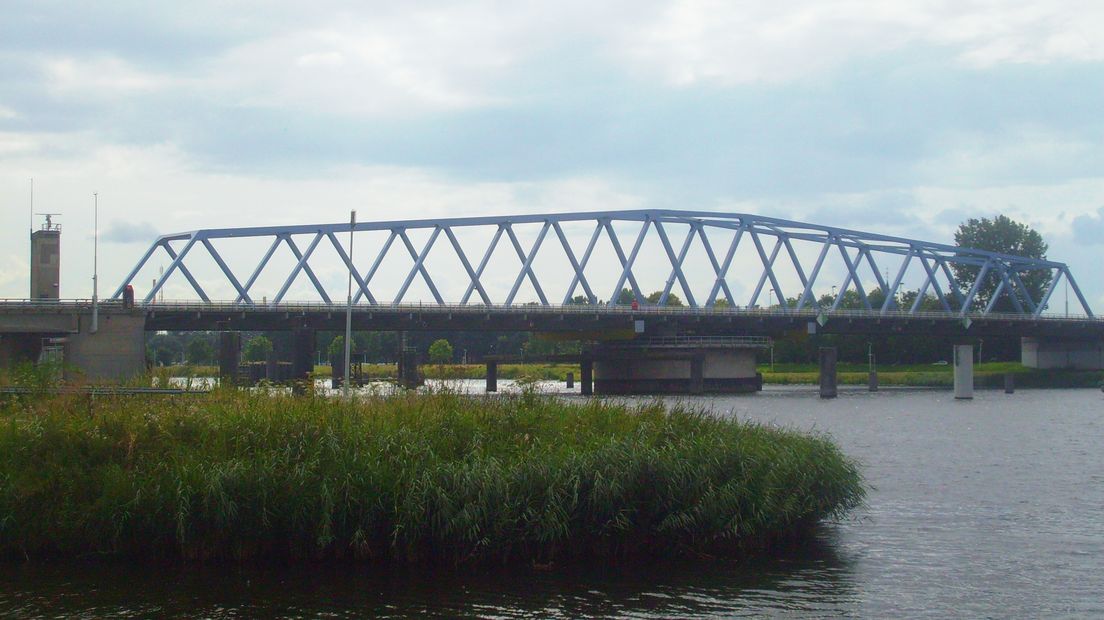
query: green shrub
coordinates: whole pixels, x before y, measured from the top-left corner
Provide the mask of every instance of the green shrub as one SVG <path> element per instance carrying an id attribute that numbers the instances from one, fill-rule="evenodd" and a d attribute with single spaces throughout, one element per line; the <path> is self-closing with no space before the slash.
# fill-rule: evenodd
<path id="1" fill-rule="evenodd" d="M 18 558 L 96 554 L 203 559 L 284 558 L 463 563 L 537 561 L 650 554 L 739 553 L 800 532 L 821 519 L 840 517 L 860 503 L 864 493 L 857 467 L 826 438 L 717 418 L 680 408 L 667 413 L 659 403 L 632 408 L 600 401 L 570 402 L 528 393 L 513 397 L 470 397 L 447 393 L 374 397 L 353 402 L 218 390 L 204 397 L 111 398 L 47 397 L 5 403 L 0 410 L 0 554 Z"/>

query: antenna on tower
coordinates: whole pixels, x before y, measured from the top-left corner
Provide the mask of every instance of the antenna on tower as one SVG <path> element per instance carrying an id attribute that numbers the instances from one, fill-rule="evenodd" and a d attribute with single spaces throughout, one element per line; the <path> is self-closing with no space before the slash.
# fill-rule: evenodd
<path id="1" fill-rule="evenodd" d="M 49 230 L 60 231 L 60 224 L 52 222 L 54 217 L 60 217 L 62 213 L 34 213 L 34 215 L 43 216 L 46 218 L 45 222 L 40 230 Z"/>

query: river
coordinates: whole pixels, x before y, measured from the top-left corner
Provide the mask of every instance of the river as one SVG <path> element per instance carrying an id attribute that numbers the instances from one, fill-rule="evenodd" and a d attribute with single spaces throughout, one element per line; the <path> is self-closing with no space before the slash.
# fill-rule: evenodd
<path id="1" fill-rule="evenodd" d="M 886 389 L 876 393 L 844 389 L 836 400 L 820 400 L 812 387 L 772 388 L 750 396 L 682 398 L 684 402 L 707 407 L 716 414 L 828 434 L 861 463 L 871 489 L 866 505 L 847 521 L 824 525 L 812 541 L 765 558 L 741 561 L 708 560 L 657 562 L 627 566 L 561 566 L 546 570 L 516 568 L 482 573 L 367 569 L 356 565 L 280 567 L 130 567 L 93 561 L 0 566 L 0 617 L 150 617 L 241 618 L 252 617 L 404 617 L 414 615 L 495 617 L 907 617 L 1104 617 L 1104 396 L 1097 390 L 978 391 L 973 401 L 955 401 L 947 391 Z"/>

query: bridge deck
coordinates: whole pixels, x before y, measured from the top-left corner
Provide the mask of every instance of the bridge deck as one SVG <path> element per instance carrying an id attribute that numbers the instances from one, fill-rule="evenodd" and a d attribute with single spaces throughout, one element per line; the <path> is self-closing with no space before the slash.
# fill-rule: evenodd
<path id="1" fill-rule="evenodd" d="M 492 305 L 383 304 L 353 306 L 353 328 L 366 331 L 424 330 L 441 331 L 482 330 L 507 331 L 575 332 L 594 338 L 634 331 L 635 321 L 643 321 L 650 332 L 659 324 L 664 330 L 696 335 L 739 335 L 768 334 L 808 329 L 811 323 L 819 333 L 916 334 L 979 336 L 1021 336 L 1104 337 L 1104 319 L 1089 317 L 1040 316 L 994 313 L 960 316 L 941 313 L 891 311 L 737 308 L 639 307 L 596 305 Z M 101 303 L 101 313 L 146 314 L 146 330 L 272 330 L 307 329 L 343 331 L 347 306 L 338 304 L 287 302 L 274 306 L 247 305 L 231 302 L 169 302 L 142 304 L 128 310 L 118 302 Z M 35 301 L 21 300 L 0 300 L 0 334 L 26 322 L 28 316 L 79 316 L 92 312 L 90 300 Z"/>

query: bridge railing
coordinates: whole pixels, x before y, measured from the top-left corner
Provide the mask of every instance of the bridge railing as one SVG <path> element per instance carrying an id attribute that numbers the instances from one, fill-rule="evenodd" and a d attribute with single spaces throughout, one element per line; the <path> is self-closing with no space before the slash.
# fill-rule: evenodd
<path id="1" fill-rule="evenodd" d="M 441 304 L 420 302 L 416 303 L 389 303 L 373 305 L 361 304 L 353 306 L 353 313 L 438 313 L 472 314 L 503 313 L 513 314 L 544 313 L 587 315 L 598 314 L 612 314 L 628 316 L 686 316 L 797 317 L 810 319 L 875 319 L 940 320 L 984 319 L 990 321 L 1045 322 L 1084 322 L 1104 325 L 1104 317 L 1055 314 L 1027 315 L 1017 313 L 975 312 L 960 316 L 931 311 L 890 310 L 885 312 L 843 308 L 835 309 L 806 308 L 801 310 L 782 307 L 763 308 L 735 307 L 642 306 L 571 304 L 563 305 Z M 238 313 L 321 313 L 344 312 L 347 306 L 343 303 L 308 301 L 286 301 L 277 305 L 249 306 L 233 300 L 213 300 L 202 302 L 191 300 L 161 300 L 154 302 L 138 302 L 134 308 L 141 312 Z M 56 300 L 0 298 L 0 312 L 52 311 L 57 312 L 86 312 L 92 310 L 92 299 L 66 299 Z M 100 301 L 101 308 L 122 308 L 121 301 Z"/>
<path id="2" fill-rule="evenodd" d="M 388 303 L 373 305 L 361 304 L 352 306 L 353 313 L 422 313 L 483 315 L 488 313 L 529 314 L 573 314 L 578 315 L 611 314 L 627 316 L 683 316 L 800 317 L 815 321 L 819 318 L 856 319 L 959 320 L 968 319 L 1002 320 L 1023 322 L 1052 321 L 1081 321 L 1104 325 L 1104 317 L 1092 317 L 1049 314 L 1035 315 L 992 312 L 988 313 L 974 312 L 961 316 L 932 311 L 889 310 L 885 312 L 860 309 L 827 309 L 807 308 L 800 310 L 782 307 L 762 308 L 735 307 L 643 306 L 571 304 L 563 305 L 441 304 L 420 302 L 416 303 Z M 168 300 L 138 304 L 146 311 L 242 313 L 319 313 L 344 312 L 347 304 L 310 301 L 282 302 L 278 305 L 256 306 L 245 306 L 232 300 L 216 300 L 205 302 L 190 300 Z"/>

